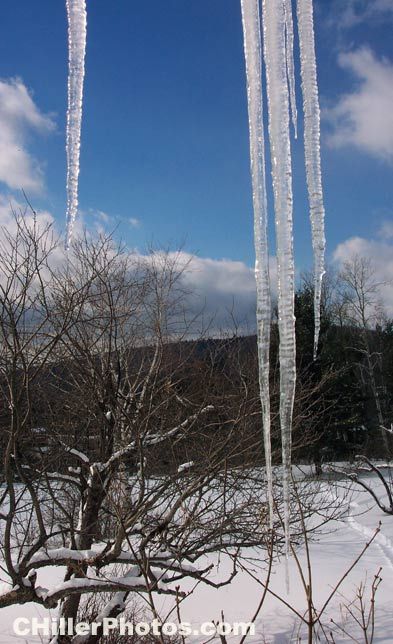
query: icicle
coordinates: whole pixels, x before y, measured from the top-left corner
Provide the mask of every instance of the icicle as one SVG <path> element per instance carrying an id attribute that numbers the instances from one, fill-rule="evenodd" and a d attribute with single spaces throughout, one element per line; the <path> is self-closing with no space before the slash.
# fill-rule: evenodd
<path id="1" fill-rule="evenodd" d="M 285 41 L 286 45 L 286 57 L 287 71 L 290 94 L 290 101 L 292 121 L 294 129 L 294 135 L 297 139 L 297 113 L 295 83 L 294 56 L 293 48 L 294 46 L 294 34 L 292 8 L 292 0 L 284 0 L 285 22 L 285 31 L 286 37 Z"/>
<path id="2" fill-rule="evenodd" d="M 310 207 L 310 215 L 312 231 L 312 239 L 314 255 L 314 309 L 315 323 L 314 346 L 314 360 L 317 354 L 320 326 L 320 313 L 322 282 L 324 271 L 325 241 L 324 222 L 325 215 L 323 198 L 320 155 L 320 114 L 318 94 L 315 50 L 312 0 L 297 0 L 297 9 L 300 50 L 304 119 L 304 139 L 307 181 Z"/>
<path id="3" fill-rule="evenodd" d="M 260 393 L 261 398 L 265 456 L 270 526 L 273 527 L 273 492 L 270 423 L 270 390 L 269 386 L 270 356 L 271 297 L 270 290 L 268 236 L 267 231 L 267 205 L 265 167 L 265 152 L 263 114 L 262 79 L 262 54 L 259 5 L 259 0 L 241 0 L 247 82 L 251 168 L 254 214 L 255 270 L 257 297 L 257 325 Z"/>
<path id="4" fill-rule="evenodd" d="M 278 273 L 278 303 L 280 344 L 279 348 L 280 366 L 280 416 L 282 444 L 284 514 L 284 521 L 287 555 L 290 547 L 290 494 L 291 472 L 291 434 L 296 375 L 296 357 L 294 299 L 294 268 L 292 226 L 292 176 L 289 125 L 289 101 L 287 77 L 285 31 L 285 14 L 283 2 L 273 2 L 269 0 L 262 0 L 263 12 L 264 50 L 266 72 L 269 115 L 269 130 L 275 211 Z"/>
<path id="5" fill-rule="evenodd" d="M 83 88 L 85 69 L 86 33 L 86 0 L 66 0 L 68 23 L 69 64 L 67 126 L 66 133 L 67 169 L 67 226 L 65 248 L 69 248 L 78 207 L 78 185 L 80 150 L 80 143 L 82 112 Z"/>

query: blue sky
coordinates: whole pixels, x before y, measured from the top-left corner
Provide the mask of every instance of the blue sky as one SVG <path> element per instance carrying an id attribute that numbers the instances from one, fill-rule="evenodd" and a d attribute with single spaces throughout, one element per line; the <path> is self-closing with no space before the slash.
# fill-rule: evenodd
<path id="1" fill-rule="evenodd" d="M 150 241 L 175 246 L 183 242 L 185 250 L 213 260 L 227 259 L 250 267 L 253 262 L 252 216 L 244 62 L 239 0 L 153 0 L 144 3 L 131 0 L 88 0 L 88 37 L 80 183 L 80 205 L 85 225 L 118 226 L 118 231 L 129 245 L 141 249 Z M 327 220 L 328 259 L 343 260 L 353 249 L 384 258 L 383 265 L 391 264 L 393 278 L 392 223 L 393 183 L 393 0 L 320 0 L 315 3 L 316 32 L 321 105 L 323 110 L 322 158 Z M 64 0 L 20 0 L 2 5 L 0 27 L 0 153 L 0 215 L 10 199 L 22 201 L 18 188 L 24 187 L 33 205 L 51 213 L 61 228 L 64 223 L 65 197 L 65 162 L 64 139 L 67 69 L 66 13 Z M 304 172 L 302 135 L 293 145 L 296 259 L 299 268 L 311 267 L 310 238 Z M 5 106 L 11 95 L 20 114 L 17 119 Z M 301 118 L 301 98 L 298 85 L 298 106 Z"/>

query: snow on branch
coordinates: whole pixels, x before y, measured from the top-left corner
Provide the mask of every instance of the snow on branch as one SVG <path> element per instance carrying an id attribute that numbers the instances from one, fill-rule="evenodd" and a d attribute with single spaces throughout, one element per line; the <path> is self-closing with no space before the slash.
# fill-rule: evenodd
<path id="1" fill-rule="evenodd" d="M 61 440 L 57 439 L 57 442 L 63 447 L 66 452 L 74 456 L 82 463 L 87 466 L 90 464 L 90 460 L 88 456 L 84 453 L 77 449 L 69 446 Z"/>
<path id="2" fill-rule="evenodd" d="M 76 550 L 67 548 L 47 549 L 42 549 L 34 554 L 28 563 L 28 567 L 32 566 L 38 568 L 56 563 L 58 565 L 66 565 L 72 562 L 79 563 L 88 563 L 90 565 L 101 555 L 106 546 L 102 546 L 101 550 L 94 549 L 84 550 Z"/>
<path id="3" fill-rule="evenodd" d="M 66 448 L 68 452 L 69 453 L 74 456 L 82 462 L 87 465 L 91 462 L 90 461 L 88 457 L 82 452 L 74 448 Z"/>
<path id="4" fill-rule="evenodd" d="M 49 472 L 45 474 L 46 478 L 50 480 L 71 483 L 79 487 L 80 487 L 80 480 L 70 475 L 65 474 L 58 472 Z M 41 474 L 40 470 L 34 469 L 29 465 L 22 465 L 21 469 L 27 473 L 33 473 L 39 475 Z"/>
<path id="5" fill-rule="evenodd" d="M 170 439 L 182 431 L 186 430 L 188 427 L 202 415 L 214 410 L 214 405 L 208 405 L 196 413 L 190 416 L 181 423 L 167 432 L 160 434 L 152 434 L 146 437 L 144 444 L 145 447 L 154 446 L 166 441 L 169 437 Z M 121 459 L 135 451 L 137 449 L 137 445 L 136 441 L 133 441 L 125 447 L 115 452 L 105 464 L 102 469 L 105 470 L 118 463 Z"/>
<path id="6" fill-rule="evenodd" d="M 390 434 L 393 435 L 393 422 L 390 427 L 390 428 L 385 427 L 381 425 L 380 426 L 380 430 L 381 428 L 384 432 L 385 431 Z"/>
<path id="7" fill-rule="evenodd" d="M 117 592 L 122 589 L 140 592 L 147 592 L 153 590 L 160 593 L 171 594 L 175 595 L 176 591 L 166 588 L 162 580 L 154 581 L 151 587 L 147 585 L 143 577 L 140 576 L 140 571 L 139 566 L 135 566 L 126 576 L 120 577 L 102 577 L 96 576 L 81 578 L 74 578 L 63 582 L 49 591 L 46 591 L 45 597 L 46 601 L 57 602 L 65 597 L 75 594 L 110 592 Z"/>

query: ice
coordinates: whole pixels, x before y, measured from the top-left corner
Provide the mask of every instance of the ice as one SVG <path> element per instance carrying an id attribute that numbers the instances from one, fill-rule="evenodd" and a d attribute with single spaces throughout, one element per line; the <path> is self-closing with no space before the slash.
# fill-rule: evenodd
<path id="1" fill-rule="evenodd" d="M 86 0 L 66 0 L 68 23 L 69 64 L 68 87 L 68 102 L 66 136 L 67 168 L 67 193 L 66 238 L 65 245 L 68 250 L 72 238 L 73 228 L 78 209 L 78 188 L 81 132 L 83 92 L 85 70 L 86 28 L 87 19 L 86 12 Z"/>
<path id="2" fill-rule="evenodd" d="M 320 150 L 320 114 L 317 79 L 313 17 L 313 7 L 312 0 L 297 0 L 297 12 L 300 50 L 304 119 L 304 139 L 307 183 L 308 188 L 314 257 L 314 307 L 315 323 L 314 346 L 314 358 L 316 357 L 320 330 L 320 313 L 322 282 L 324 271 L 325 242 L 324 221 L 325 217 L 321 173 Z"/>
<path id="3" fill-rule="evenodd" d="M 296 354 L 294 300 L 294 283 L 292 169 L 290 135 L 290 110 L 296 137 L 297 125 L 292 0 L 277 2 L 262 0 L 263 44 L 267 86 L 269 132 L 275 215 L 278 274 L 278 287 L 280 382 L 280 417 L 282 444 L 284 517 L 286 544 L 289 553 L 289 520 L 291 473 L 291 441 L 293 408 L 296 380 Z M 264 138 L 260 18 L 258 0 L 241 0 L 248 92 L 251 168 L 253 192 L 256 264 L 259 377 L 261 393 L 270 513 L 272 523 L 272 487 L 270 427 L 269 358 L 271 304 L 269 280 Z M 325 246 L 324 217 L 320 156 L 320 118 L 316 72 L 312 0 L 298 0 L 297 11 L 300 42 L 302 86 L 305 123 L 305 152 L 314 256 L 315 291 L 314 300 L 315 316 L 314 359 L 317 351 L 320 328 L 320 308 Z"/>
<path id="4" fill-rule="evenodd" d="M 296 356 L 294 298 L 294 268 L 292 218 L 292 176 L 289 122 L 289 97 L 287 77 L 286 38 L 286 15 L 283 2 L 274 3 L 267 0 L 262 1 L 263 12 L 264 55 L 266 69 L 269 123 L 269 131 L 275 214 L 278 276 L 278 309 L 280 376 L 280 418 L 282 442 L 284 524 L 287 550 L 289 553 L 289 524 L 291 465 L 291 435 L 293 408 L 296 378 Z"/>
<path id="5" fill-rule="evenodd" d="M 296 374 L 296 356 L 294 302 L 294 268 L 292 222 L 292 172 L 290 134 L 290 111 L 296 136 L 297 126 L 292 0 L 262 0 L 263 50 L 266 70 L 269 130 L 277 245 L 280 379 L 280 418 L 282 442 L 284 514 L 286 542 L 289 550 L 289 513 L 291 470 L 291 433 Z M 255 270 L 257 293 L 257 310 L 259 377 L 261 396 L 270 519 L 272 524 L 272 480 L 270 434 L 269 350 L 270 344 L 271 304 L 267 223 L 262 77 L 262 51 L 259 0 L 241 0 L 248 94 L 251 168 L 253 193 L 255 248 L 256 257 Z M 304 117 L 306 172 L 309 196 L 314 258 L 315 290 L 314 298 L 315 316 L 314 358 L 317 352 L 320 327 L 320 308 L 325 249 L 324 212 L 320 157 L 320 116 L 316 72 L 312 0 L 297 0 L 297 15 L 300 45 Z M 78 185 L 85 53 L 86 49 L 86 0 L 66 0 L 69 25 L 69 66 L 67 132 L 67 226 L 66 247 L 69 247 L 78 208 Z"/>
<path id="6" fill-rule="evenodd" d="M 261 398 L 267 485 L 270 521 L 271 527 L 273 520 L 273 498 L 270 427 L 270 394 L 269 381 L 270 361 L 269 357 L 270 351 L 271 301 L 269 268 L 269 256 L 267 226 L 268 219 L 266 189 L 265 166 L 265 151 L 263 117 L 262 75 L 262 53 L 259 4 L 258 0 L 241 0 L 247 82 L 251 169 L 254 215 L 255 271 L 257 298 L 257 325 L 260 393 Z"/>
<path id="7" fill-rule="evenodd" d="M 286 57 L 287 71 L 290 94 L 290 101 L 291 113 L 294 130 L 294 135 L 297 139 L 297 121 L 296 90 L 295 78 L 294 55 L 293 47 L 294 43 L 293 17 L 292 12 L 292 0 L 284 0 L 285 20 L 285 33 Z"/>

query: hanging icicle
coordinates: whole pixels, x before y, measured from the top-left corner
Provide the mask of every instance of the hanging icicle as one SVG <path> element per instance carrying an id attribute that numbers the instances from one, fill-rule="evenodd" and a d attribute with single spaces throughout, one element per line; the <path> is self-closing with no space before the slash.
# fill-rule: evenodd
<path id="1" fill-rule="evenodd" d="M 257 298 L 257 328 L 260 390 L 264 436 L 265 461 L 270 523 L 271 528 L 273 524 L 273 492 L 270 423 L 270 389 L 269 385 L 270 357 L 271 296 L 270 289 L 268 239 L 267 224 L 268 226 L 265 166 L 265 151 L 263 117 L 262 76 L 262 54 L 259 0 L 241 0 L 247 85 L 250 146 L 251 173 L 252 181 L 254 215 L 255 271 Z"/>
<path id="2" fill-rule="evenodd" d="M 66 237 L 65 246 L 68 250 L 71 241 L 74 223 L 77 215 L 78 207 L 78 186 L 82 113 L 83 89 L 85 69 L 86 33 L 87 18 L 86 13 L 86 0 L 66 0 L 68 24 L 69 67 L 68 78 L 68 102 L 66 136 L 67 170 L 67 203 L 66 226 Z"/>
<path id="3" fill-rule="evenodd" d="M 314 360 L 317 354 L 320 329 L 320 314 L 322 283 L 324 273 L 325 251 L 325 243 L 324 220 L 325 216 L 322 185 L 320 153 L 320 114 L 317 79 L 312 0 L 297 0 L 297 13 L 300 49 L 304 120 L 304 139 L 307 183 L 308 189 L 314 258 L 314 313 L 315 323 L 314 346 Z"/>
<path id="4" fill-rule="evenodd" d="M 294 302 L 294 269 L 292 219 L 292 170 L 289 122 L 291 113 L 296 137 L 297 119 L 293 41 L 292 0 L 262 0 L 263 50 L 266 70 L 269 132 L 275 215 L 278 274 L 278 285 L 280 381 L 280 418 L 282 442 L 284 521 L 287 551 L 289 551 L 289 519 L 291 468 L 291 434 L 296 375 L 296 356 Z M 269 266 L 262 87 L 262 49 L 260 23 L 259 0 L 241 0 L 248 93 L 251 170 L 252 174 L 256 265 L 258 344 L 259 368 L 270 517 L 271 523 L 273 506 L 270 431 L 269 359 L 271 305 Z M 304 118 L 306 170 L 309 196 L 314 256 L 315 288 L 314 302 L 315 318 L 314 358 L 317 352 L 320 327 L 320 307 L 325 248 L 324 213 L 320 160 L 320 118 L 316 70 L 312 0 L 297 0 L 297 18 L 299 31 Z M 78 186 L 85 54 L 86 48 L 86 0 L 66 0 L 68 20 L 69 63 L 67 127 L 67 223 L 66 248 L 69 248 L 78 207 Z"/>
<path id="5" fill-rule="evenodd" d="M 297 117 L 293 46 L 294 42 L 292 0 L 262 0 L 263 50 L 266 73 L 269 133 L 276 231 L 276 249 L 278 269 L 278 310 L 280 374 L 280 417 L 282 444 L 284 521 L 287 554 L 290 547 L 290 506 L 292 421 L 296 379 L 296 350 L 294 304 L 294 284 L 292 168 L 290 136 L 290 110 L 296 137 Z M 266 445 L 269 439 L 265 428 L 270 429 L 270 421 L 266 417 L 270 412 L 267 400 L 269 396 L 269 352 L 267 344 L 270 338 L 267 328 L 267 307 L 270 315 L 270 295 L 265 294 L 266 276 L 257 270 L 266 267 L 268 260 L 266 194 L 264 163 L 264 142 L 262 96 L 262 73 L 260 31 L 256 23 L 259 13 L 259 0 L 241 0 L 247 73 L 251 163 L 255 225 L 258 343 L 261 395 L 265 433 L 265 446 L 268 471 L 271 463 L 270 445 Z M 314 358 L 317 352 L 320 327 L 320 309 L 325 247 L 324 216 L 320 156 L 320 118 L 316 71 L 312 0 L 297 0 L 297 18 L 299 31 L 304 118 L 306 171 L 309 196 L 314 256 L 315 288 L 314 305 L 315 321 Z M 269 492 L 269 504 L 272 500 Z"/>
<path id="6" fill-rule="evenodd" d="M 295 138 L 297 138 L 297 117 L 296 94 L 295 76 L 294 57 L 294 34 L 293 23 L 292 4 L 292 0 L 284 0 L 285 22 L 285 41 L 286 51 L 287 71 L 290 95 L 290 101 L 292 121 L 293 125 Z"/>
<path id="7" fill-rule="evenodd" d="M 289 519 L 291 468 L 291 441 L 292 419 L 296 377 L 296 355 L 294 301 L 294 267 L 292 221 L 292 176 L 289 122 L 289 97 L 287 77 L 286 42 L 286 17 L 283 1 L 262 0 L 263 14 L 264 55 L 266 70 L 269 124 L 270 151 L 271 157 L 276 230 L 278 281 L 278 294 L 280 381 L 280 416 L 282 447 L 284 522 L 287 553 L 289 551 Z"/>

